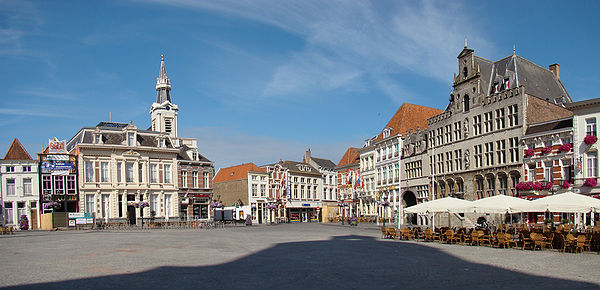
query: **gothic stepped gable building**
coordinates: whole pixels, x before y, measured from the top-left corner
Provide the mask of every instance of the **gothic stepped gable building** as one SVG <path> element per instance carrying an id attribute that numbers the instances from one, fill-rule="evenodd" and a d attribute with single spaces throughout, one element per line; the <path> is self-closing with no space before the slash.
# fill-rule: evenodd
<path id="1" fill-rule="evenodd" d="M 348 217 L 354 215 L 360 216 L 367 212 L 361 207 L 366 203 L 363 203 L 364 195 L 363 186 L 357 184 L 357 180 L 361 183 L 360 172 L 360 154 L 358 148 L 350 147 L 347 150 L 336 166 L 339 194 L 339 200 L 344 203 L 344 207 L 338 210 L 341 217 Z"/>
<path id="2" fill-rule="evenodd" d="M 0 187 L 2 204 L 0 204 L 1 222 L 3 226 L 12 226 L 15 228 L 19 228 L 20 217 L 24 215 L 27 216 L 28 224 L 28 229 L 36 229 L 39 225 L 39 186 L 38 165 L 37 161 L 33 159 L 22 145 L 16 137 L 11 144 L 6 154 L 0 162 L 1 189 Z"/>
<path id="3" fill-rule="evenodd" d="M 373 170 L 375 175 L 375 197 L 370 199 L 372 203 L 367 207 L 372 208 L 377 208 L 377 216 L 389 219 L 399 217 L 402 209 L 401 204 L 400 173 L 402 149 L 404 146 L 404 136 L 407 132 L 423 130 L 427 127 L 427 119 L 444 111 L 438 109 L 412 104 L 404 103 L 400 107 L 381 132 L 381 133 L 366 142 L 365 147 L 370 149 L 361 150 L 361 159 L 363 159 L 360 170 L 367 174 L 364 178 L 366 184 L 370 184 L 372 180 L 372 175 L 368 174 L 369 170 Z M 386 201 L 391 204 L 387 207 L 381 207 L 376 203 Z M 371 156 L 376 159 L 370 163 L 369 156 Z M 368 169 L 370 165 L 375 169 Z M 374 151 L 372 155 L 367 152 Z"/>
<path id="4" fill-rule="evenodd" d="M 568 117 L 573 114 L 562 106 L 572 102 L 569 95 L 560 81 L 559 66 L 555 64 L 546 69 L 535 64 L 515 54 L 494 62 L 475 55 L 473 50 L 465 47 L 458 56 L 458 74 L 454 76 L 453 91 L 450 96 L 448 106 L 444 112 L 427 120 L 429 161 L 435 186 L 434 197 L 455 196 L 470 200 L 501 194 L 516 195 L 516 184 L 523 180 L 523 138 L 528 125 Z"/>

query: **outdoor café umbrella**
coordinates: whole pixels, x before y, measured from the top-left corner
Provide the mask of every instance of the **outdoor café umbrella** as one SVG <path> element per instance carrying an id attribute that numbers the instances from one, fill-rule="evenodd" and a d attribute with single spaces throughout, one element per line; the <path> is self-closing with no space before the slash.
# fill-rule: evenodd
<path id="1" fill-rule="evenodd" d="M 472 202 L 452 197 L 446 197 L 444 198 L 438 199 L 426 202 L 409 207 L 408 207 L 403 210 L 407 213 L 418 213 L 422 214 L 427 213 L 438 213 L 451 212 L 459 208 L 468 207 Z"/>
<path id="2" fill-rule="evenodd" d="M 540 198 L 533 201 L 527 206 L 521 206 L 515 207 L 513 212 L 544 212 L 548 211 L 551 212 L 574 213 L 586 213 L 591 211 L 600 212 L 600 200 L 598 199 L 569 191 L 564 193 L 549 196 Z"/>
<path id="3" fill-rule="evenodd" d="M 504 195 L 495 195 L 497 196 L 488 197 L 477 200 L 472 202 L 467 206 L 453 210 L 453 212 L 466 213 L 493 213 L 497 214 L 512 213 L 515 211 L 513 209 L 518 207 L 525 208 L 529 206 L 532 202 L 527 200 L 515 197 Z"/>

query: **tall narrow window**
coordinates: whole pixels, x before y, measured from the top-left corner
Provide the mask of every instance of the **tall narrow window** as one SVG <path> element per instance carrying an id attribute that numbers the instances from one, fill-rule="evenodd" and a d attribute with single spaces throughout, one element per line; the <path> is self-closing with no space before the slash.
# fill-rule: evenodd
<path id="1" fill-rule="evenodd" d="M 591 177 L 589 178 L 597 177 L 597 167 L 598 169 L 597 160 L 597 152 L 590 152 L 586 153 L 586 158 L 587 176 L 585 177 Z"/>
<path id="2" fill-rule="evenodd" d="M 158 214 L 159 207 L 158 206 L 158 195 L 156 194 L 151 194 L 150 196 L 150 200 L 149 204 L 150 208 L 150 211 L 154 211 L 155 214 Z"/>
<path id="3" fill-rule="evenodd" d="M 171 172 L 171 165 L 169 164 L 165 164 L 164 167 L 164 182 L 168 184 L 172 183 Z"/>
<path id="4" fill-rule="evenodd" d="M 165 132 L 167 133 L 171 133 L 172 131 L 172 123 L 171 119 L 165 119 Z"/>
<path id="5" fill-rule="evenodd" d="M 172 214 L 172 197 L 170 194 L 166 194 L 164 197 L 164 202 L 165 218 L 167 218 L 171 216 Z"/>
<path id="6" fill-rule="evenodd" d="M 138 182 L 141 183 L 143 182 L 143 165 L 142 163 L 138 163 Z"/>
<path id="7" fill-rule="evenodd" d="M 54 194 L 56 194 L 61 195 L 65 193 L 64 180 L 64 176 L 53 176 L 54 190 Z"/>
<path id="8" fill-rule="evenodd" d="M 187 176 L 187 171 L 181 171 L 181 187 L 186 188 L 188 187 Z"/>
<path id="9" fill-rule="evenodd" d="M 76 179 L 74 175 L 70 175 L 66 176 L 67 194 L 74 195 L 77 193 L 76 186 Z"/>
<path id="10" fill-rule="evenodd" d="M 118 162 L 116 165 L 116 178 L 118 183 L 120 183 L 122 180 L 122 162 Z"/>
<path id="11" fill-rule="evenodd" d="M 85 181 L 88 182 L 94 182 L 94 165 L 93 161 L 85 161 L 84 166 L 85 164 Z"/>
<path id="12" fill-rule="evenodd" d="M 535 163 L 530 163 L 532 164 L 528 164 L 528 181 L 536 181 L 536 167 Z"/>
<path id="13" fill-rule="evenodd" d="M 589 118 L 587 119 L 586 120 L 586 135 L 595 136 L 597 136 L 596 119 L 597 118 Z"/>
<path id="14" fill-rule="evenodd" d="M 94 195 L 86 195 L 85 198 L 85 212 L 89 214 L 93 214 L 95 212 L 94 209 Z"/>
<path id="15" fill-rule="evenodd" d="M 100 182 L 108 182 L 109 180 L 109 171 L 108 167 L 109 163 L 107 162 L 101 162 L 100 171 Z"/>
<path id="16" fill-rule="evenodd" d="M 544 162 L 544 177 L 545 181 L 550 182 L 554 181 L 553 180 L 553 161 L 546 161 L 548 162 Z"/>
<path id="17" fill-rule="evenodd" d="M 23 191 L 24 195 L 32 195 L 32 179 L 30 178 L 24 178 L 23 181 Z"/>
<path id="18" fill-rule="evenodd" d="M 7 179 L 6 182 L 6 187 L 7 195 L 10 196 L 15 196 L 16 194 L 16 192 L 15 179 Z"/>
<path id="19" fill-rule="evenodd" d="M 258 195 L 258 188 L 257 184 L 252 184 L 252 195 L 253 197 L 257 197 Z"/>
<path id="20" fill-rule="evenodd" d="M 195 171 L 193 173 L 193 188 L 198 188 L 198 173 L 199 172 Z"/>
<path id="21" fill-rule="evenodd" d="M 134 163 L 132 162 L 126 162 L 125 166 L 126 174 L 126 181 L 127 183 L 131 183 L 134 182 Z"/>
<path id="22" fill-rule="evenodd" d="M 208 172 L 204 172 L 203 175 L 203 182 L 204 188 L 210 188 L 209 172 L 208 174 Z"/>
<path id="23" fill-rule="evenodd" d="M 158 181 L 158 165 L 156 164 L 150 164 L 150 183 L 157 183 Z"/>
<path id="24" fill-rule="evenodd" d="M 464 112 L 469 112 L 470 108 L 470 99 L 469 95 L 465 95 L 463 99 L 463 106 Z"/>

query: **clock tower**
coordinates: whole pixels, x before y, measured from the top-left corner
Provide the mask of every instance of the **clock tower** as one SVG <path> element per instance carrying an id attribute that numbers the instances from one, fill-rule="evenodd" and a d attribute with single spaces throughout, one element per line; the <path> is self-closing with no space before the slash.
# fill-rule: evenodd
<path id="1" fill-rule="evenodd" d="M 170 93 L 171 87 L 170 80 L 167 76 L 164 60 L 164 55 L 161 55 L 161 64 L 159 76 L 157 78 L 156 88 L 157 94 L 156 100 L 152 105 L 150 109 L 152 124 L 151 130 L 165 133 L 171 137 L 178 137 L 177 126 L 177 122 L 178 106 L 171 103 L 171 98 Z"/>

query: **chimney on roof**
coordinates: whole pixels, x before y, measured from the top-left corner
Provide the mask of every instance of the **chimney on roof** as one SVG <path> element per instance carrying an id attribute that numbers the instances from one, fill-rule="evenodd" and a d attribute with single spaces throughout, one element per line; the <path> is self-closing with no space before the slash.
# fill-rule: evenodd
<path id="1" fill-rule="evenodd" d="M 303 162 L 305 163 L 309 163 L 308 162 L 311 158 L 311 151 L 309 148 L 306 152 Z"/>
<path id="2" fill-rule="evenodd" d="M 553 64 L 549 65 L 549 69 L 560 81 L 560 65 L 558 64 Z"/>

